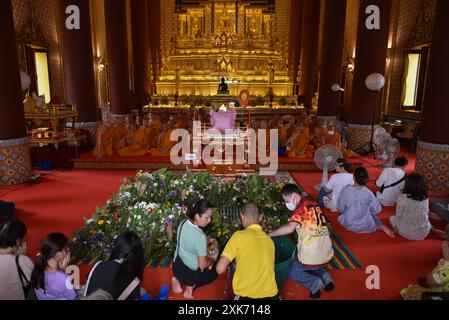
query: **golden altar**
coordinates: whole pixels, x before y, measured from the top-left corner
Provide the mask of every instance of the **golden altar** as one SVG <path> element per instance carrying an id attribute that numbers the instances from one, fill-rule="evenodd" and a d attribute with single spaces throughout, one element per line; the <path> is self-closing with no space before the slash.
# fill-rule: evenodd
<path id="1" fill-rule="evenodd" d="M 76 130 L 75 125 L 78 114 L 75 103 L 71 105 L 47 105 L 42 108 L 35 109 L 32 113 L 25 113 L 25 117 L 27 124 L 27 132 L 30 146 L 38 146 L 53 145 L 56 149 L 63 142 L 74 143 L 72 144 L 78 145 L 83 141 L 87 140 L 87 135 L 82 133 L 78 130 Z"/>
<path id="2" fill-rule="evenodd" d="M 279 42 L 276 32 L 275 14 L 276 7 L 272 1 L 194 1 L 177 1 L 176 12 L 176 30 L 171 42 L 171 52 L 162 62 L 161 73 L 156 83 L 157 95 L 165 96 L 215 96 L 221 77 L 225 77 L 229 88 L 230 96 L 238 96 L 241 90 L 248 89 L 253 96 L 265 96 L 272 91 L 276 97 L 293 95 L 294 80 L 289 75 L 288 64 L 285 49 Z"/>

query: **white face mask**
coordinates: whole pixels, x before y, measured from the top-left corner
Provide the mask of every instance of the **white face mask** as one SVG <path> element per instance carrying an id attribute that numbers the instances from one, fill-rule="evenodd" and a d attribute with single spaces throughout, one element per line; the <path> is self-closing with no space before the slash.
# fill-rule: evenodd
<path id="1" fill-rule="evenodd" d="M 293 198 L 292 202 L 286 202 L 285 204 L 288 210 L 293 211 L 297 210 L 296 209 L 296 203 L 294 202 L 296 202 Z"/>
<path id="2" fill-rule="evenodd" d="M 330 135 L 334 135 L 335 131 L 328 131 L 329 136 Z"/>

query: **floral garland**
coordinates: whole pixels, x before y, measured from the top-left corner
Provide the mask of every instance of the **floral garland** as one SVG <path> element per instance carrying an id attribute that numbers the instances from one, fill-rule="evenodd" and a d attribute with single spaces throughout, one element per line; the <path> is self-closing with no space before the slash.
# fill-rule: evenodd
<path id="1" fill-rule="evenodd" d="M 85 225 L 82 229 L 75 232 L 71 247 L 72 253 L 75 259 L 88 258 L 107 259 L 111 252 L 114 241 L 117 237 L 127 231 L 132 231 L 139 235 L 143 242 L 145 258 L 150 259 L 173 256 L 176 246 L 176 233 L 178 225 L 185 219 L 188 206 L 202 199 L 208 199 L 214 206 L 214 212 L 211 224 L 204 230 L 209 237 L 217 239 L 221 251 L 233 233 L 242 228 L 239 222 L 230 223 L 231 219 L 224 214 L 225 208 L 236 207 L 240 208 L 248 202 L 256 203 L 263 209 L 265 216 L 270 216 L 270 219 L 264 219 L 262 223 L 264 230 L 268 232 L 287 222 L 288 214 L 283 205 L 280 198 L 280 191 L 286 181 L 271 183 L 257 175 L 245 175 L 238 177 L 234 180 L 227 180 L 223 177 L 215 176 L 208 173 L 194 173 L 188 172 L 182 175 L 175 175 L 164 169 L 151 173 L 139 171 L 134 179 L 124 179 L 117 193 L 109 200 L 103 208 L 97 208 L 95 213 L 91 219 L 85 218 Z"/>

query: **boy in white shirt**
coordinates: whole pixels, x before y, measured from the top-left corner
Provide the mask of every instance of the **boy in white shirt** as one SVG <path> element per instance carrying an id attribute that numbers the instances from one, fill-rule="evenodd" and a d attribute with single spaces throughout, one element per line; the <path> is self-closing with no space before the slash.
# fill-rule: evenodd
<path id="1" fill-rule="evenodd" d="M 377 197 L 380 203 L 384 206 L 395 206 L 398 198 L 402 191 L 404 187 L 405 175 L 405 168 L 408 164 L 408 160 L 404 157 L 400 157 L 395 160 L 395 164 L 394 168 L 388 168 L 384 169 L 382 173 L 376 182 L 376 185 L 381 189 L 377 193 Z"/>
<path id="2" fill-rule="evenodd" d="M 336 166 L 336 174 L 333 175 L 328 182 L 325 187 L 321 190 L 320 195 L 323 196 L 324 194 L 323 201 L 324 207 L 328 208 L 335 213 L 337 210 L 337 201 L 340 194 L 344 187 L 354 184 L 354 179 L 352 174 L 348 173 L 350 165 L 346 159 L 337 159 Z M 317 203 L 320 203 L 319 199 Z"/>

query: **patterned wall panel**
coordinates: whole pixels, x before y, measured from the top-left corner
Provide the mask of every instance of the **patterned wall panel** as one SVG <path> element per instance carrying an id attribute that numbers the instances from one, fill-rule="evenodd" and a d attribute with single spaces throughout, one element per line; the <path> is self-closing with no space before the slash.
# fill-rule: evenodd
<path id="1" fill-rule="evenodd" d="M 25 138 L 12 140 L 0 141 L 0 186 L 5 185 L 12 185 L 24 183 L 28 181 L 31 175 L 31 164 L 27 138 Z"/>
<path id="2" fill-rule="evenodd" d="M 175 6 L 175 0 L 161 0 L 161 42 L 162 64 L 169 57 L 172 47 L 173 40 L 175 36 L 176 31 Z"/>
<path id="3" fill-rule="evenodd" d="M 432 190 L 438 193 L 445 193 L 449 192 L 449 145 L 442 145 L 426 143 L 420 141 L 418 145 L 416 168 L 418 172 L 424 176 Z"/>
<path id="4" fill-rule="evenodd" d="M 288 60 L 289 46 L 290 24 L 290 15 L 291 1 L 297 1 L 295 0 L 277 0 L 276 3 L 276 28 L 277 38 L 279 41 L 279 47 L 287 62 Z"/>
<path id="5" fill-rule="evenodd" d="M 13 12 L 18 43 L 33 37 L 28 23 L 32 21 L 37 28 L 36 32 L 42 35 L 43 39 L 42 43 L 36 44 L 44 46 L 48 49 L 49 57 L 49 66 L 51 93 L 53 97 L 58 97 L 63 98 L 63 85 L 61 60 L 60 56 L 58 35 L 56 25 L 55 0 L 13 0 Z M 26 62 L 24 52 L 19 47 L 18 54 L 21 68 L 25 68 Z"/>
<path id="6" fill-rule="evenodd" d="M 350 124 L 348 128 L 348 147 L 353 150 L 355 151 L 364 146 L 371 142 L 372 127 L 371 126 L 361 125 L 354 125 Z M 378 129 L 378 126 L 375 126 L 374 129 Z M 368 147 L 364 149 L 368 151 Z"/>
<path id="7" fill-rule="evenodd" d="M 394 41 L 391 53 L 391 74 L 390 91 L 388 105 L 388 115 L 416 117 L 416 115 L 401 110 L 402 94 L 403 80 L 406 54 L 408 49 L 417 46 L 432 42 L 431 40 L 436 4 L 436 0 L 399 0 L 397 28 L 395 31 Z"/>

